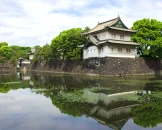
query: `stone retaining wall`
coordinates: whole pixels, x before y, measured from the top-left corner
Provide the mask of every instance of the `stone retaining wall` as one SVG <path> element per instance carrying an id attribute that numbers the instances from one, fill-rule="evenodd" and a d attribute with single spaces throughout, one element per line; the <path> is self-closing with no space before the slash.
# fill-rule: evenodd
<path id="1" fill-rule="evenodd" d="M 36 62 L 32 64 L 31 69 L 31 70 L 40 71 L 45 71 L 61 73 L 66 73 L 85 74 L 91 74 L 110 75 L 137 75 L 150 74 L 154 74 L 159 75 L 162 69 L 162 59 L 144 58 L 138 58 L 134 59 L 130 58 L 112 58 L 108 57 L 110 58 L 94 58 L 83 60 L 66 60 L 52 61 L 48 61 Z"/>
<path id="2" fill-rule="evenodd" d="M 6 63 L 2 64 L 0 64 L 0 74 L 12 73 L 16 71 L 16 67 L 10 64 Z"/>

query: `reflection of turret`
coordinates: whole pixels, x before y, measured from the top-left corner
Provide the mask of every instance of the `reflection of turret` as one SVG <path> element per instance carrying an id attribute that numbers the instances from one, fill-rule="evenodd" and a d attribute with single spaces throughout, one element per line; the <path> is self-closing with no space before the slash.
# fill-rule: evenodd
<path id="1" fill-rule="evenodd" d="M 133 105 L 129 105 L 121 107 L 117 106 L 117 108 L 109 109 L 102 107 L 98 106 L 92 109 L 90 112 L 91 115 L 90 116 L 99 122 L 105 125 L 107 125 L 112 128 L 116 130 L 121 129 L 127 121 L 128 119 L 132 117 L 131 112 L 131 108 L 140 104 L 135 104 Z"/>
<path id="2" fill-rule="evenodd" d="M 112 94 L 108 95 L 101 93 L 96 93 L 92 92 L 84 91 L 84 96 L 88 101 L 89 102 L 95 104 L 96 104 L 100 101 L 102 101 L 105 105 L 109 105 L 112 101 L 121 99 L 122 97 L 126 95 L 130 95 L 131 97 L 132 94 L 136 94 L 136 91 L 125 92 L 121 93 Z"/>
<path id="3" fill-rule="evenodd" d="M 136 106 L 140 105 L 135 102 L 125 101 L 121 101 L 117 99 L 120 99 L 123 95 L 134 94 L 135 92 L 136 91 L 132 91 L 130 92 L 120 93 L 108 95 L 100 93 L 86 92 L 85 91 L 84 95 L 88 100 L 90 102 L 97 105 L 89 112 L 90 117 L 91 117 L 98 121 L 98 122 L 108 126 L 116 130 L 120 130 L 124 125 L 127 121 L 128 119 L 132 117 L 131 112 L 131 108 L 135 106 Z"/>
<path id="4" fill-rule="evenodd" d="M 30 79 L 31 79 L 31 76 L 29 75 L 25 75 L 21 73 L 17 73 L 17 77 L 18 77 L 20 81 L 29 81 L 29 83 L 28 87 L 33 88 L 34 84 Z"/>
<path id="5" fill-rule="evenodd" d="M 29 75 L 25 75 L 21 73 L 17 73 L 17 75 L 21 82 L 22 81 L 27 81 L 31 79 L 31 76 Z"/>
<path id="6" fill-rule="evenodd" d="M 31 81 L 29 81 L 29 85 L 28 86 L 32 89 L 34 87 L 34 83 Z"/>
<path id="7" fill-rule="evenodd" d="M 33 92 L 40 92 L 51 91 L 52 90 L 58 93 L 62 93 L 66 90 L 66 86 L 53 86 L 53 87 L 49 89 L 45 88 L 38 88 L 40 89 L 36 88 L 31 90 Z"/>
<path id="8" fill-rule="evenodd" d="M 33 89 L 30 91 L 35 92 L 41 92 L 53 90 L 52 89 L 40 88 L 42 89 Z"/>

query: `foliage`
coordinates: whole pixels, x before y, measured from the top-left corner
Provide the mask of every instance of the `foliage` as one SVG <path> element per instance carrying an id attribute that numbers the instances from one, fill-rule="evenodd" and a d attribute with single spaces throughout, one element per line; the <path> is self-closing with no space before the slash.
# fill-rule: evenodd
<path id="1" fill-rule="evenodd" d="M 6 87 L 6 85 L 2 85 L 4 86 L 0 86 L 0 92 L 3 93 L 8 93 L 11 89 L 11 87 Z"/>
<path id="2" fill-rule="evenodd" d="M 0 63 L 2 63 L 11 58 L 11 53 L 12 49 L 8 46 L 8 43 L 4 42 L 0 42 Z"/>
<path id="3" fill-rule="evenodd" d="M 8 46 L 8 43 L 6 42 L 0 42 L 0 47 L 4 46 Z"/>
<path id="4" fill-rule="evenodd" d="M 65 100 L 69 101 L 70 102 L 79 102 L 83 103 L 86 102 L 86 99 L 83 95 L 83 93 L 76 90 L 74 90 L 74 92 L 63 93 L 59 95 L 59 96 Z"/>
<path id="5" fill-rule="evenodd" d="M 138 20 L 135 22 L 134 23 L 132 29 L 137 30 L 137 33 L 132 36 L 132 40 L 135 42 L 138 42 L 142 45 L 137 48 L 138 55 L 139 53 L 142 56 L 149 56 L 159 58 L 157 57 L 162 57 L 162 22 L 158 21 L 154 19 L 141 19 L 143 20 Z"/>
<path id="6" fill-rule="evenodd" d="M 74 93 L 68 93 L 59 95 L 52 97 L 51 98 L 53 105 L 54 105 L 59 108 L 61 112 L 69 115 L 76 116 L 88 115 L 89 111 L 94 107 L 94 105 L 86 102 L 83 100 L 85 100 L 82 96 L 82 95 L 77 92 L 72 92 Z"/>
<path id="7" fill-rule="evenodd" d="M 42 54 L 41 56 L 42 48 L 43 47 L 37 46 L 34 47 L 35 51 L 34 56 L 34 60 L 36 60 L 40 61 L 42 58 L 41 59 Z"/>
<path id="8" fill-rule="evenodd" d="M 56 59 L 62 58 L 63 59 L 79 59 L 81 56 L 81 49 L 77 46 L 84 44 L 86 40 L 86 37 L 85 36 L 81 36 L 81 32 L 82 32 L 84 31 L 80 28 L 72 28 L 74 29 L 66 30 L 60 33 L 57 37 L 52 40 L 51 49 L 52 47 L 52 52 L 54 55 L 52 56 Z"/>
<path id="9" fill-rule="evenodd" d="M 87 25 L 84 30 L 84 32 L 86 32 L 90 31 L 90 29 Z"/>
<path id="10" fill-rule="evenodd" d="M 150 102 L 139 106 L 132 109 L 133 114 L 135 115 L 134 122 L 137 124 L 146 128 L 147 127 L 156 127 L 156 125 L 162 123 L 162 102 L 160 101 L 156 101 L 158 102 Z"/>
<path id="11" fill-rule="evenodd" d="M 27 88 L 27 87 L 29 83 L 26 81 L 25 81 L 18 83 L 13 83 L 15 82 L 19 82 L 18 79 L 14 79 L 8 80 L 5 81 L 5 79 L 3 80 L 1 79 L 3 83 L 0 82 L 0 93 L 7 93 L 11 90 L 16 90 L 22 88 Z"/>
<path id="12" fill-rule="evenodd" d="M 52 55 L 52 51 L 51 48 L 49 44 L 44 45 L 43 47 L 37 46 L 33 47 L 35 48 L 34 59 L 36 61 L 46 60 L 50 60 L 51 59 L 53 54 Z"/>
<path id="13" fill-rule="evenodd" d="M 40 46 L 35 46 L 34 61 L 46 60 L 61 59 L 77 59 L 81 58 L 82 52 L 81 48 L 77 47 L 80 45 L 84 44 L 86 40 L 86 37 L 81 35 L 82 32 L 86 32 L 90 30 L 90 28 L 89 27 L 85 27 L 84 31 L 80 28 L 73 28 L 62 32 L 56 37 L 52 40 L 51 44 L 47 44 L 42 47 Z M 28 54 L 26 53 L 29 53 L 31 49 L 30 47 L 12 46 L 9 47 L 7 42 L 0 42 L 0 62 L 4 62 L 6 60 L 10 60 L 10 63 L 14 64 L 18 61 L 15 60 L 21 57 L 28 59 Z"/>
<path id="14" fill-rule="evenodd" d="M 11 57 L 11 51 L 12 49 L 10 47 L 6 46 L 1 46 L 0 49 L 0 55 L 6 58 L 6 59 L 10 59 Z"/>
<path id="15" fill-rule="evenodd" d="M 8 63 L 15 65 L 17 64 L 17 60 L 19 60 L 17 58 L 13 56 L 13 57 L 10 58 L 10 62 Z"/>
<path id="16" fill-rule="evenodd" d="M 22 57 L 26 59 L 28 59 L 28 54 L 26 53 L 29 53 L 31 49 L 30 48 L 30 47 L 13 46 L 8 46 L 8 43 L 6 42 L 0 42 L 0 63 L 3 63 L 9 60 L 10 63 L 12 64 L 16 64 L 18 59 L 18 58 Z"/>
<path id="17" fill-rule="evenodd" d="M 13 59 L 17 59 L 21 57 L 26 58 L 24 59 L 28 59 L 28 54 L 26 53 L 29 53 L 31 49 L 30 47 L 25 47 L 19 46 L 13 45 L 15 46 L 11 46 L 12 50 L 11 54 L 12 52 L 12 57 Z"/>
<path id="18" fill-rule="evenodd" d="M 42 53 L 40 54 L 42 54 L 42 58 L 46 60 L 49 60 L 52 56 L 52 52 L 51 48 L 49 44 L 45 44 L 47 45 L 44 45 L 42 49 Z"/>
<path id="19" fill-rule="evenodd" d="M 29 83 L 25 81 L 20 83 L 14 84 L 15 83 L 11 84 L 13 83 L 9 84 L 1 84 L 0 88 L 0 92 L 3 93 L 7 93 L 11 90 L 16 90 L 22 88 L 27 88 L 27 87 Z"/>

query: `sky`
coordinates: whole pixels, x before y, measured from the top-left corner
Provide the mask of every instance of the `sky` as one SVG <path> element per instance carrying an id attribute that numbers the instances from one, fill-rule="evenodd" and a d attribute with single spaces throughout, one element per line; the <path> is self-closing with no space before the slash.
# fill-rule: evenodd
<path id="1" fill-rule="evenodd" d="M 61 32 L 68 29 L 75 28 L 79 27 L 83 29 L 87 26 L 92 28 L 98 24 L 96 23 L 109 20 L 115 18 L 119 15 L 126 26 L 130 28 L 136 20 L 139 20 L 144 18 L 157 19 L 158 21 L 162 21 L 162 0 L 0 0 L 0 42 L 4 41 L 9 43 L 9 45 L 32 46 L 31 47 L 38 45 L 42 46 L 46 44 L 50 44 L 52 39 L 56 37 Z"/>

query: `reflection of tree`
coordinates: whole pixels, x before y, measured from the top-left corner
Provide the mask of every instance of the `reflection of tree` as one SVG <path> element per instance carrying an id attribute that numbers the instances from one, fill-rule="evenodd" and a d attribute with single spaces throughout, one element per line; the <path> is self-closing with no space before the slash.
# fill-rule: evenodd
<path id="1" fill-rule="evenodd" d="M 37 87 L 41 88 L 42 87 L 50 88 L 54 86 L 66 86 L 67 88 L 74 89 L 82 89 L 84 87 L 90 87 L 95 86 L 98 81 L 95 79 L 90 79 L 82 77 L 72 76 L 66 76 L 64 75 L 60 76 L 56 76 L 48 74 L 44 74 L 44 76 L 42 73 L 43 80 L 42 80 L 40 75 L 32 75 L 32 81 L 34 82 L 34 86 L 35 88 Z"/>
<path id="2" fill-rule="evenodd" d="M 152 82 L 146 83 L 144 89 L 148 91 L 148 90 L 155 91 L 162 91 L 162 83 L 160 82 L 155 81 L 157 82 Z"/>
<path id="3" fill-rule="evenodd" d="M 71 102 L 62 98 L 59 96 L 58 96 L 54 98 L 51 98 L 53 105 L 54 105 L 58 108 L 59 108 L 61 112 L 72 116 L 77 116 L 88 115 L 89 111 L 93 108 L 93 105 L 89 103 L 83 102 L 85 103 L 81 102 Z"/>
<path id="4" fill-rule="evenodd" d="M 156 127 L 157 124 L 162 123 L 162 102 L 160 101 L 156 102 L 153 102 L 147 103 L 137 107 L 134 107 L 132 110 L 133 114 L 137 117 L 134 118 L 134 122 L 137 124 L 146 128 L 147 127 Z"/>
<path id="5" fill-rule="evenodd" d="M 3 93 L 8 93 L 11 89 L 10 85 L 4 85 L 0 87 L 0 92 Z M 7 86 L 8 86 L 8 87 L 7 88 Z"/>
<path id="6" fill-rule="evenodd" d="M 28 82 L 23 82 L 19 84 L 4 84 L 3 86 L 3 83 L 0 87 L 0 92 L 3 93 L 7 93 L 11 90 L 16 90 L 22 88 L 27 88 L 28 84 Z"/>
<path id="7" fill-rule="evenodd" d="M 154 80 L 156 79 L 151 79 L 152 82 L 150 82 L 146 83 L 144 89 L 147 92 L 143 95 L 142 95 L 140 99 L 142 99 L 143 103 L 143 105 L 133 108 L 132 111 L 135 116 L 134 121 L 137 124 L 146 128 L 147 127 L 156 127 L 156 125 L 162 123 L 162 106 L 161 97 L 162 85 L 160 79 L 158 82 L 157 78 L 155 82 Z M 150 95 L 149 93 L 150 90 Z"/>
<path id="8" fill-rule="evenodd" d="M 12 82 L 19 81 L 16 76 L 17 75 L 9 75 L 11 76 L 4 75 L 0 75 L 0 84 L 3 83 L 8 82 Z"/>
<path id="9" fill-rule="evenodd" d="M 50 91 L 42 92 L 43 95 L 51 98 L 53 105 L 60 109 L 61 112 L 72 116 L 77 116 L 88 115 L 89 111 L 95 106 L 93 104 L 85 102 L 83 96 L 82 98 L 82 94 L 76 91 L 72 92 L 68 92 L 64 93 L 65 91 L 64 92 L 60 94 L 60 93 L 57 89 L 57 91 L 55 90 Z"/>

